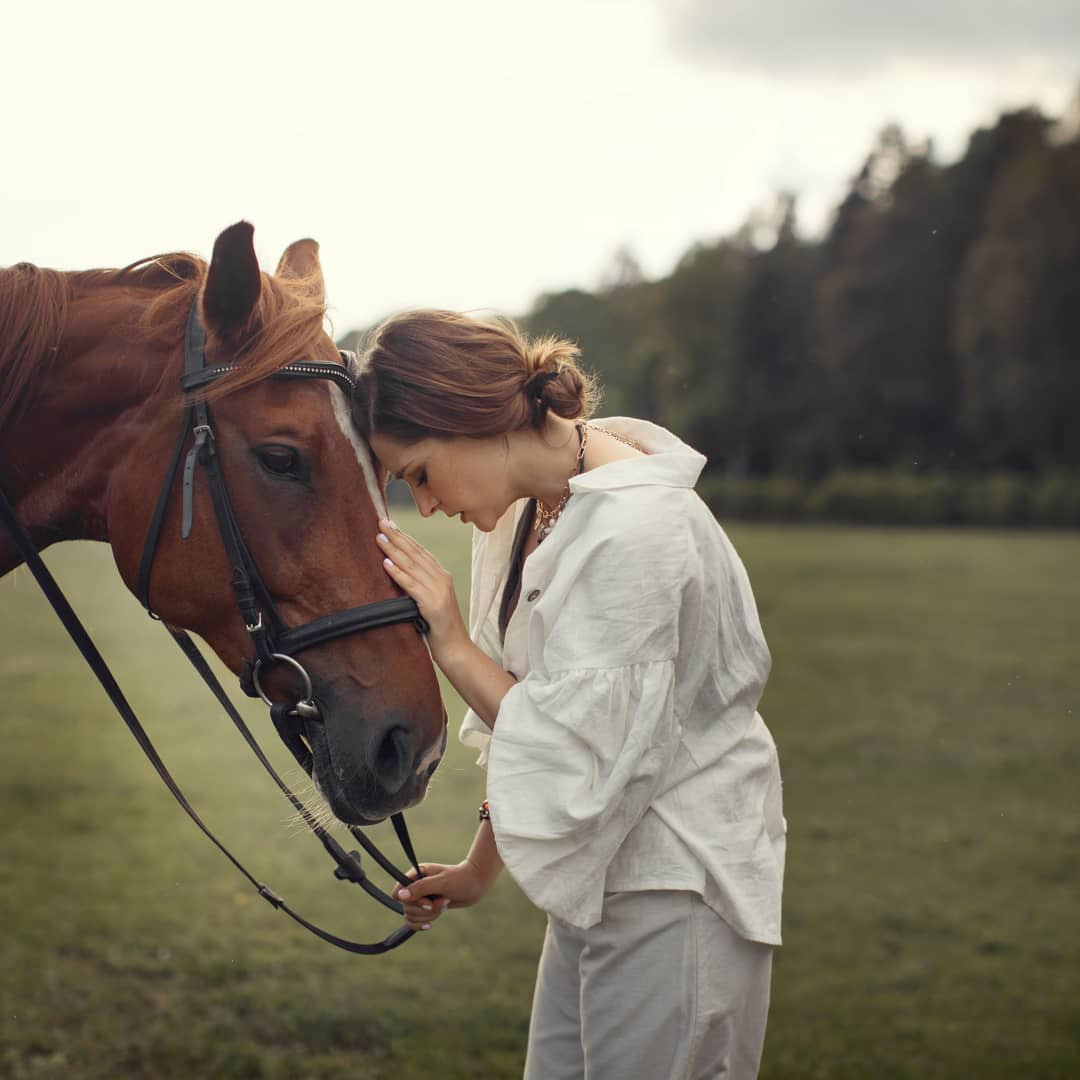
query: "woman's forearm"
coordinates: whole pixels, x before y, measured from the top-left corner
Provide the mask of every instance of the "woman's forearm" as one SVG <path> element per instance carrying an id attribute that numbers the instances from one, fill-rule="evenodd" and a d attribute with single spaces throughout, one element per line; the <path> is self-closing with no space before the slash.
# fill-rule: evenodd
<path id="1" fill-rule="evenodd" d="M 516 684 L 516 679 L 496 663 L 465 635 L 452 645 L 442 650 L 433 649 L 433 657 L 440 668 L 465 702 L 484 722 L 489 728 L 494 726 L 499 707 L 504 696 Z"/>
<path id="2" fill-rule="evenodd" d="M 490 820 L 482 820 L 466 857 L 466 862 L 470 863 L 488 888 L 493 884 L 504 865 L 498 853 Z"/>

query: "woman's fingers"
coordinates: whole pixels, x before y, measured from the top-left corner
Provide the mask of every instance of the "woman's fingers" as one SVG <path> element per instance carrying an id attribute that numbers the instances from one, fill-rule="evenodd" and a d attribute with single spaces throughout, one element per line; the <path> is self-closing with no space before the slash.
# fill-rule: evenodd
<path id="1" fill-rule="evenodd" d="M 387 556 L 384 560 L 384 568 L 398 586 L 409 595 L 416 599 L 416 590 L 415 579 L 404 569 Z"/>
<path id="2" fill-rule="evenodd" d="M 431 924 L 450 906 L 451 900 L 439 894 L 439 883 L 437 879 L 441 876 L 442 866 L 427 864 L 421 864 L 425 877 L 414 885 L 408 886 L 397 885 L 393 891 L 393 896 L 402 902 L 405 921 L 413 930 L 426 930 L 431 928 Z M 415 880 L 417 875 L 414 870 L 408 870 L 408 878 Z"/>
<path id="3" fill-rule="evenodd" d="M 422 574 L 426 568 L 415 552 L 407 549 L 400 542 L 398 537 L 386 532 L 380 532 L 377 536 L 377 541 L 384 554 L 389 562 L 387 568 L 395 567 L 400 570 L 411 575 Z"/>
<path id="4" fill-rule="evenodd" d="M 385 556 L 384 565 L 394 580 L 418 601 L 426 600 L 441 604 L 453 590 L 452 578 L 434 555 L 399 530 L 390 529 L 388 521 L 384 519 L 379 523 L 388 529 L 377 534 L 377 541 Z M 418 589 L 423 595 L 416 595 Z"/>
<path id="5" fill-rule="evenodd" d="M 414 904 L 403 904 L 403 916 L 405 921 L 412 929 L 419 930 L 430 929 L 435 920 L 439 918 L 451 903 L 443 897 L 432 902 L 430 907 Z"/>
<path id="6" fill-rule="evenodd" d="M 396 551 L 403 557 L 416 558 L 422 554 L 429 554 L 426 549 L 401 530 L 388 519 L 380 519 L 379 523 L 380 531 L 379 538 L 384 547 Z"/>
<path id="7" fill-rule="evenodd" d="M 397 562 L 406 567 L 428 570 L 434 572 L 442 569 L 441 565 L 433 554 L 421 544 L 392 524 L 389 519 L 379 519 L 380 531 L 378 538 L 381 547 Z"/>
<path id="8" fill-rule="evenodd" d="M 401 531 L 391 526 L 388 519 L 380 519 L 380 525 L 386 530 L 377 534 L 377 542 L 384 555 L 384 568 L 394 583 L 415 601 L 428 625 L 427 639 L 437 663 L 441 651 L 467 635 L 457 599 L 453 577 L 432 554 Z"/>
<path id="9" fill-rule="evenodd" d="M 415 883 L 408 886 L 399 885 L 395 887 L 393 895 L 404 903 L 416 903 L 433 902 L 428 898 L 441 899 L 444 882 L 444 868 L 440 866 L 432 866 L 429 870 L 429 864 L 420 864 L 425 877 L 415 882 L 416 875 L 414 870 L 409 870 L 408 875 Z"/>

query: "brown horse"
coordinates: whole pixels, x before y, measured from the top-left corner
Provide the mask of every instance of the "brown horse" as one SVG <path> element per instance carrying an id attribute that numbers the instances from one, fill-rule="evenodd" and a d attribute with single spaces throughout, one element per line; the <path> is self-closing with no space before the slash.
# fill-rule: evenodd
<path id="1" fill-rule="evenodd" d="M 249 224 L 241 222 L 219 235 L 210 265 L 186 253 L 160 256 L 121 269 L 63 273 L 22 264 L 0 272 L 0 486 L 39 550 L 59 540 L 90 539 L 108 542 L 125 583 L 135 592 L 143 546 L 185 411 L 179 385 L 185 326 L 194 302 L 206 330 L 206 363 L 234 365 L 229 373 L 199 392 L 213 404 L 214 446 L 243 537 L 284 625 L 294 628 L 335 612 L 400 595 L 383 570 L 375 541 L 385 478 L 350 422 L 347 394 L 331 380 L 267 378 L 290 362 L 342 363 L 324 327 L 325 301 L 317 244 L 307 239 L 289 246 L 273 276 L 259 271 Z M 317 783 L 337 818 L 354 825 L 375 821 L 420 801 L 445 745 L 445 715 L 426 644 L 412 625 L 399 623 L 317 644 L 303 653 L 319 715 L 305 724 Z M 252 658 L 251 638 L 237 609 L 230 569 L 206 483 L 195 483 L 189 538 L 182 538 L 180 484 L 170 499 L 149 577 L 149 607 L 168 624 L 198 633 L 237 675 Z M 267 694 L 299 696 L 291 668 L 280 663 L 261 679 Z M 0 576 L 23 561 L 10 537 L 0 530 Z"/>

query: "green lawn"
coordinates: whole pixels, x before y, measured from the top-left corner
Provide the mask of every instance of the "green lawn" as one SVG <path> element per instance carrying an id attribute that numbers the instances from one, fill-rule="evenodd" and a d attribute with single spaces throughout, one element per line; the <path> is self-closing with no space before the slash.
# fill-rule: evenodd
<path id="1" fill-rule="evenodd" d="M 775 663 L 762 710 L 780 748 L 790 833 L 784 948 L 778 952 L 763 1077 L 1068 1077 L 1080 1075 L 1080 802 L 1076 795 L 1080 747 L 1073 713 L 1080 717 L 1080 538 L 1074 535 L 737 526 L 730 530 L 751 572 Z M 23 570 L 0 580 L 0 673 L 5 715 L 0 754 L 0 1076 L 104 1078 L 492 1078 L 520 1076 L 532 976 L 544 922 L 506 878 L 480 907 L 452 914 L 387 958 L 354 958 L 322 945 L 264 904 L 173 804 Z M 178 778 L 225 841 L 295 906 L 348 937 L 381 938 L 394 922 L 356 889 L 336 882 L 318 843 L 290 821 L 288 809 L 171 643 L 121 587 L 104 546 L 66 544 L 48 557 Z M 456 859 L 469 842 L 483 785 L 469 754 L 452 741 L 427 803 L 409 816 L 421 858 Z M 401 513 L 398 521 L 439 552 L 466 585 L 468 531 Z M 235 695 L 287 775 L 297 776 L 262 710 Z M 463 708 L 447 696 L 454 729 Z"/>

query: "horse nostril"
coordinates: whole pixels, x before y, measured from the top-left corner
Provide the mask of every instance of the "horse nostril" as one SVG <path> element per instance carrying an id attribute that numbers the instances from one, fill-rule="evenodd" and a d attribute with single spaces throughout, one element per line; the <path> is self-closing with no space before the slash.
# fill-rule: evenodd
<path id="1" fill-rule="evenodd" d="M 391 794 L 397 792 L 405 783 L 411 772 L 412 757 L 409 734 L 405 728 L 394 726 L 387 731 L 380 744 L 376 757 L 377 776 L 382 787 Z"/>

